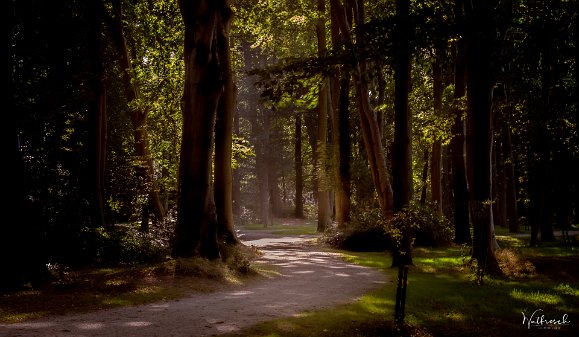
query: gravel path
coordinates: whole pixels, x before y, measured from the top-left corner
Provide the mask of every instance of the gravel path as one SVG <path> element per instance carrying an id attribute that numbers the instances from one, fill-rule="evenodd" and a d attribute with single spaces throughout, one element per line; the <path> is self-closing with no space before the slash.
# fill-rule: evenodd
<path id="1" fill-rule="evenodd" d="M 214 336 L 222 333 L 233 332 L 260 322 L 282 317 L 295 315 L 301 312 L 327 308 L 352 301 L 389 280 L 386 274 L 376 270 L 346 263 L 338 255 L 310 242 L 311 237 L 303 236 L 274 237 L 257 233 L 241 236 L 246 245 L 255 246 L 263 252 L 262 262 L 276 265 L 281 275 L 272 279 L 265 279 L 246 286 L 212 293 L 196 294 L 177 301 L 168 301 L 133 307 L 106 310 L 85 314 L 58 316 L 47 319 L 0 325 L 0 337 L 51 337 L 112 336 L 127 337 Z"/>

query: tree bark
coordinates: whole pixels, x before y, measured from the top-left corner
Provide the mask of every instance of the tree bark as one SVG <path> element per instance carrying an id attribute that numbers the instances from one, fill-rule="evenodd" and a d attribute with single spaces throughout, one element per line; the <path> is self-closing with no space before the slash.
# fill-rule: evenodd
<path id="1" fill-rule="evenodd" d="M 230 28 L 233 15 L 230 8 L 227 7 L 220 11 L 220 18 L 216 33 L 217 49 L 223 84 L 223 92 L 218 103 L 215 130 L 214 193 L 217 216 L 218 226 L 217 230 L 219 238 L 228 244 L 236 244 L 238 241 L 234 229 L 233 206 L 233 189 L 232 163 L 233 119 L 235 107 L 236 93 L 231 66 L 230 45 Z"/>
<path id="2" fill-rule="evenodd" d="M 491 25 L 491 5 L 484 0 L 477 0 L 465 5 L 467 27 L 466 36 L 466 44 L 467 94 L 469 142 L 469 148 L 467 148 L 467 157 L 469 173 L 469 185 L 471 189 L 470 208 L 473 225 L 473 251 L 472 255 L 477 261 L 479 271 L 496 274 L 501 272 L 494 254 L 495 247 L 494 245 L 495 239 L 492 211 L 492 172 L 491 93 L 492 89 L 491 66 L 491 40 L 493 36 L 493 29 Z"/>
<path id="3" fill-rule="evenodd" d="M 431 200 L 435 207 L 437 214 L 442 215 L 442 180 L 441 176 L 442 162 L 441 163 L 442 149 L 441 140 L 436 136 L 432 145 L 430 170 L 431 184 Z M 441 59 L 443 54 L 441 48 L 437 48 L 436 53 L 435 60 L 433 64 L 433 89 L 434 111 L 435 118 L 441 118 L 442 112 L 442 103 L 443 85 Z"/>
<path id="4" fill-rule="evenodd" d="M 508 123 L 505 126 L 503 134 L 504 154 L 505 164 L 505 178 L 506 200 L 507 223 L 510 233 L 515 233 L 519 232 L 519 226 L 517 204 L 517 199 L 516 184 L 514 162 L 513 154 L 512 150 L 511 129 Z"/>
<path id="5" fill-rule="evenodd" d="M 337 65 L 335 71 L 330 77 L 331 99 L 331 104 L 330 109 L 332 125 L 333 170 L 335 173 L 335 219 L 338 226 L 343 226 L 350 221 L 351 188 L 350 177 L 350 159 L 351 153 L 349 122 L 349 99 L 350 73 L 347 65 L 342 65 L 339 69 Z M 331 21 L 332 43 L 334 50 L 344 51 L 344 46 L 341 37 L 336 8 L 331 5 Z"/>
<path id="6" fill-rule="evenodd" d="M 302 150 L 302 117 L 300 113 L 297 113 L 295 117 L 295 128 L 294 151 L 295 186 L 296 189 L 295 194 L 295 218 L 304 218 L 303 187 L 303 173 Z"/>
<path id="7" fill-rule="evenodd" d="M 216 29 L 220 19 L 221 10 L 227 10 L 224 2 L 215 3 L 209 0 L 190 1 L 180 0 L 179 4 L 185 25 L 184 44 L 185 78 L 183 98 L 182 97 L 183 125 L 182 140 L 179 169 L 178 204 L 178 217 L 175 231 L 174 254 L 178 256 L 201 256 L 209 258 L 219 258 L 219 251 L 217 245 L 217 223 L 214 200 L 212 194 L 211 167 L 214 142 L 214 132 L 217 109 L 223 89 L 217 46 L 215 45 Z"/>
<path id="8" fill-rule="evenodd" d="M 452 128 L 452 137 L 450 145 L 451 152 L 452 185 L 454 194 L 453 199 L 454 208 L 453 219 L 455 234 L 454 242 L 460 244 L 466 243 L 471 244 L 468 201 L 468 192 L 464 154 L 465 139 L 464 134 L 464 111 L 462 107 L 462 101 L 466 95 L 465 78 L 465 45 L 464 38 L 460 38 L 456 43 L 455 69 L 454 114 L 454 122 Z M 455 5 L 455 15 L 459 21 L 459 25 L 463 26 L 463 1 L 457 1 Z"/>
<path id="9" fill-rule="evenodd" d="M 322 75 L 323 77 L 319 90 L 318 101 L 318 127 L 317 138 L 316 165 L 318 181 L 318 217 L 317 232 L 324 232 L 329 225 L 331 220 L 330 200 L 329 191 L 330 186 L 326 172 L 326 168 L 328 160 L 327 145 L 327 138 L 328 128 L 327 124 L 330 98 L 329 85 L 329 80 L 326 75 Z M 325 0 L 317 0 L 317 9 L 319 17 L 316 24 L 316 33 L 318 45 L 318 56 L 323 58 L 326 54 L 325 9 Z"/>
<path id="10" fill-rule="evenodd" d="M 103 227 L 106 225 L 104 213 L 105 205 L 104 189 L 105 179 L 106 152 L 107 140 L 107 121 L 106 88 L 104 82 L 104 70 L 102 58 L 102 43 L 101 32 L 103 25 L 103 18 L 104 10 L 101 0 L 93 0 L 89 2 L 89 13 L 91 41 L 89 45 L 92 96 L 91 123 L 91 137 L 89 143 L 91 154 L 92 184 L 92 221 L 94 227 Z"/>

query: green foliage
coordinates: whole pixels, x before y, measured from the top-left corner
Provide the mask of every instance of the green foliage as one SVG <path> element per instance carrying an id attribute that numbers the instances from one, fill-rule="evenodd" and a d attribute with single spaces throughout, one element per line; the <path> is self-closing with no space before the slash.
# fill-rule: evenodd
<path id="1" fill-rule="evenodd" d="M 231 164 L 234 169 L 239 167 L 238 161 L 250 157 L 254 157 L 255 155 L 254 149 L 251 145 L 248 140 L 240 136 L 234 135 L 233 134 L 232 155 L 232 164 Z"/>
<path id="2" fill-rule="evenodd" d="M 322 239 L 325 243 L 338 248 L 353 251 L 382 251 L 391 247 L 391 240 L 388 234 L 385 230 L 385 221 L 379 209 L 377 208 L 372 208 L 354 213 L 350 222 L 339 228 L 329 228 Z"/>
<path id="3" fill-rule="evenodd" d="M 432 205 L 421 205 L 413 201 L 410 205 L 400 212 L 396 213 L 391 220 L 386 223 L 385 228 L 396 243 L 400 244 L 403 228 L 408 225 L 410 226 L 413 239 L 414 246 L 442 246 L 450 244 L 454 234 L 452 225 L 445 217 L 438 215 Z"/>
<path id="4" fill-rule="evenodd" d="M 119 226 L 121 225 L 110 228 L 85 228 L 80 232 L 79 244 L 81 251 L 81 262 L 88 263 L 92 263 L 103 266 L 126 265 L 130 265 L 147 262 L 159 261 L 165 258 L 170 253 L 167 241 L 157 238 L 152 234 L 138 231 L 135 226 Z"/>

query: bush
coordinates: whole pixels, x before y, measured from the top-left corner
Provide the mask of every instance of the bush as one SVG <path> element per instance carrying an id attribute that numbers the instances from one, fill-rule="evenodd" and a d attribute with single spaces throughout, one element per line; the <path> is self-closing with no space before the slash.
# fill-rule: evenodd
<path id="1" fill-rule="evenodd" d="M 391 248 L 391 241 L 385 229 L 385 222 L 380 210 L 375 208 L 353 213 L 351 221 L 340 228 L 331 228 L 327 230 L 322 239 L 325 243 L 337 248 L 353 251 L 382 251 Z"/>
<path id="2" fill-rule="evenodd" d="M 393 238 L 399 238 L 401 231 L 401 226 L 408 224 L 411 225 L 414 242 L 412 243 L 416 246 L 443 246 L 451 243 L 453 235 L 453 229 L 450 222 L 444 217 L 437 214 L 434 210 L 435 208 L 428 204 L 422 205 L 412 201 L 409 206 L 402 211 L 395 214 L 391 220 L 386 225 L 386 230 Z"/>
<path id="3" fill-rule="evenodd" d="M 83 263 L 89 262 L 98 265 L 108 266 L 121 265 L 130 265 L 140 263 L 160 261 L 166 257 L 169 253 L 169 248 L 166 240 L 155 238 L 154 234 L 141 232 L 134 226 L 116 226 L 109 228 L 98 227 L 96 228 L 83 228 L 80 234 L 81 259 Z"/>

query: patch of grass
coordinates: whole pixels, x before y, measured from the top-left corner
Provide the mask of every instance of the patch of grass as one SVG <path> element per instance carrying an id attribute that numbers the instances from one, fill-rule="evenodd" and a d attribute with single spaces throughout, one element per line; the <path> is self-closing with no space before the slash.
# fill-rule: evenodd
<path id="1" fill-rule="evenodd" d="M 240 245 L 229 254 L 232 258 L 225 261 L 209 261 L 201 258 L 173 259 L 161 263 L 120 268 L 108 268 L 90 269 L 64 272 L 59 279 L 40 288 L 0 295 L 0 323 L 12 323 L 51 315 L 84 312 L 125 306 L 129 306 L 181 298 L 195 292 L 212 292 L 228 286 L 236 286 L 249 282 L 258 275 L 267 275 L 274 272 L 261 267 L 249 270 L 243 270 L 240 255 L 246 256 L 254 254 L 249 247 Z"/>
<path id="2" fill-rule="evenodd" d="M 226 336 L 361 336 L 487 336 L 545 336 L 545 330 L 529 329 L 522 324 L 523 312 L 528 318 L 536 309 L 541 309 L 546 318 L 560 319 L 566 313 L 570 321 L 579 316 L 579 284 L 577 278 L 565 283 L 538 275 L 521 279 L 513 278 L 489 279 L 485 285 L 479 286 L 472 282 L 467 262 L 468 249 L 460 246 L 442 248 L 418 248 L 414 250 L 414 265 L 410 269 L 406 308 L 406 323 L 401 328 L 393 322 L 394 301 L 396 292 L 395 269 L 391 268 L 391 256 L 383 252 L 343 252 L 344 258 L 351 262 L 385 271 L 392 276 L 391 281 L 380 289 L 364 296 L 357 302 L 332 309 L 306 313 L 298 316 L 265 322 Z M 572 324 L 553 332 L 553 336 L 575 336 L 576 325 Z M 558 268 L 566 268 L 564 263 Z M 574 263 L 579 262 L 575 257 Z M 540 252 L 542 248 L 535 248 Z"/>
<path id="3" fill-rule="evenodd" d="M 264 231 L 271 234 L 280 235 L 313 235 L 317 234 L 317 225 L 315 221 L 311 220 L 304 220 L 296 221 L 289 219 L 286 220 L 282 219 L 277 219 L 275 224 L 266 227 L 261 224 L 247 224 L 242 226 L 243 229 L 248 230 L 257 230 Z"/>

